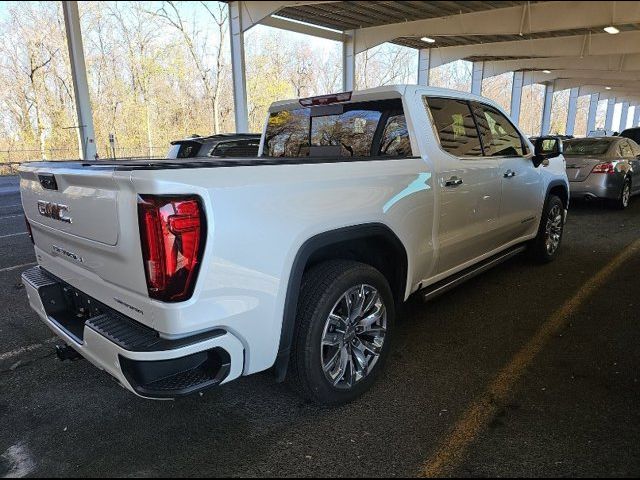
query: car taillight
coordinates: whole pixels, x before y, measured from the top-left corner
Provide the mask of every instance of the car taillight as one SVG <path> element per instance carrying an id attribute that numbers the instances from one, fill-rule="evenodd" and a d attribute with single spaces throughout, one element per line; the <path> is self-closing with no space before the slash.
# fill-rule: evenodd
<path id="1" fill-rule="evenodd" d="M 616 172 L 614 164 L 610 162 L 599 164 L 593 168 L 592 173 L 612 174 Z"/>
<path id="2" fill-rule="evenodd" d="M 149 297 L 166 302 L 184 301 L 191 297 L 202 258 L 206 234 L 206 223 L 200 198 L 195 196 L 168 196 L 140 195 L 138 202 L 138 209 L 140 233 L 145 271 Z"/>
<path id="3" fill-rule="evenodd" d="M 32 232 L 32 229 L 30 224 L 25 213 L 24 218 L 26 225 L 28 235 L 31 240 L 32 244 L 35 244 Z"/>

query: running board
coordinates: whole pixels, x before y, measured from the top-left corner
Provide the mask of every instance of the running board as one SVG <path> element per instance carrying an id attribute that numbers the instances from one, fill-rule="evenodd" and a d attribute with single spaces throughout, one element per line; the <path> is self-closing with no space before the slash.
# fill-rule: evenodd
<path id="1" fill-rule="evenodd" d="M 496 266 L 525 251 L 527 247 L 524 245 L 517 246 L 493 256 L 486 260 L 478 264 L 468 268 L 434 284 L 429 286 L 422 290 L 423 301 L 429 301 L 486 271 Z"/>

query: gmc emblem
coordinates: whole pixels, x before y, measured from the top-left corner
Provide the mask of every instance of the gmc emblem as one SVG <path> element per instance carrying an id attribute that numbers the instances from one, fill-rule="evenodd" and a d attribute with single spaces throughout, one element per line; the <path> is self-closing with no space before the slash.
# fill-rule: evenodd
<path id="1" fill-rule="evenodd" d="M 40 200 L 37 204 L 38 211 L 41 215 L 49 218 L 67 223 L 72 223 L 72 218 L 68 214 L 68 207 L 65 205 Z"/>

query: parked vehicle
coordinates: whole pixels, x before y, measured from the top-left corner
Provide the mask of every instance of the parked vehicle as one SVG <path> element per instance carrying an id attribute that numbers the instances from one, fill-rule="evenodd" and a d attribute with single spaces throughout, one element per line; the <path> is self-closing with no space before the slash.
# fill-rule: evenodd
<path id="1" fill-rule="evenodd" d="M 598 129 L 597 130 L 593 130 L 589 132 L 588 131 L 587 137 L 599 137 L 610 136 L 614 136 L 614 132 L 612 130 Z"/>
<path id="2" fill-rule="evenodd" d="M 398 306 L 414 293 L 429 299 L 525 249 L 538 261 L 549 262 L 558 254 L 569 199 L 568 182 L 559 151 L 539 153 L 544 138 L 537 140 L 538 152 L 496 104 L 482 97 L 455 91 L 414 86 L 391 86 L 356 92 L 274 103 L 270 108 L 259 156 L 237 159 L 205 158 L 124 162 L 33 163 L 20 167 L 22 202 L 34 240 L 38 266 L 22 274 L 30 304 L 48 326 L 72 348 L 117 379 L 126 388 L 145 398 L 174 398 L 271 368 L 279 381 L 287 378 L 303 396 L 321 404 L 338 404 L 352 400 L 371 387 L 389 354 Z"/>
<path id="3" fill-rule="evenodd" d="M 567 173 L 571 186 L 571 198 L 578 198 L 591 199 L 597 198 L 604 199 L 617 208 L 623 209 L 628 206 L 631 196 L 640 193 L 640 178 L 637 174 L 640 170 L 640 148 L 637 143 L 632 140 L 622 137 L 600 137 L 568 140 L 564 144 L 564 153 L 567 163 Z"/>
<path id="4" fill-rule="evenodd" d="M 173 159 L 184 158 L 207 157 L 240 157 L 257 156 L 259 150 L 261 134 L 243 134 L 235 133 L 233 134 L 221 134 L 204 137 L 196 135 L 189 138 L 171 142 L 171 147 L 166 157 Z"/>
<path id="5" fill-rule="evenodd" d="M 632 140 L 636 143 L 640 145 L 640 127 L 633 127 L 635 128 L 630 128 L 623 131 L 619 134 L 620 137 L 624 137 Z"/>

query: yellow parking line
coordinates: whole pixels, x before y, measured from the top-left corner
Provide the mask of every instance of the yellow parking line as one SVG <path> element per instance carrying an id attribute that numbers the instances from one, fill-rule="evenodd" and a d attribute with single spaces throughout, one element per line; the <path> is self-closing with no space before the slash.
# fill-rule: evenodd
<path id="1" fill-rule="evenodd" d="M 637 240 L 628 246 L 610 262 L 585 283 L 579 291 L 562 305 L 541 327 L 535 335 L 511 360 L 499 373 L 481 396 L 474 400 L 437 451 L 422 466 L 419 475 L 423 477 L 436 477 L 445 476 L 460 463 L 468 447 L 508 400 L 510 392 L 537 355 L 552 337 L 566 325 L 571 314 L 606 282 L 612 273 L 626 262 L 640 250 L 640 240 Z"/>

